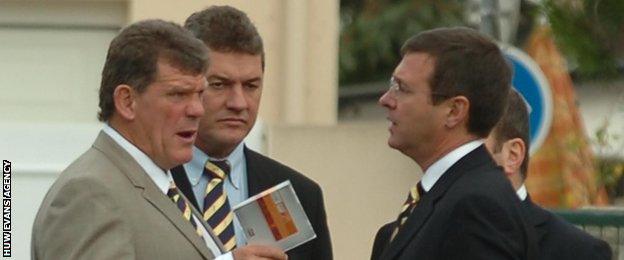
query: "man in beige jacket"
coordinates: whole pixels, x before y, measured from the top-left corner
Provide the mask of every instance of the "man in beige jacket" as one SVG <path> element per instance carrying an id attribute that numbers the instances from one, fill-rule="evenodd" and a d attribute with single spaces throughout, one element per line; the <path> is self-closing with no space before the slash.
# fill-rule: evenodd
<path id="1" fill-rule="evenodd" d="M 202 43 L 178 25 L 160 20 L 146 20 L 127 26 L 111 43 L 102 75 L 99 104 L 101 111 L 97 117 L 106 124 L 91 148 L 64 170 L 44 198 L 33 227 L 32 244 L 32 259 L 251 259 L 259 257 L 270 259 L 285 259 L 287 255 L 275 248 L 255 246 L 242 247 L 230 253 L 223 254 L 223 245 L 215 239 L 211 229 L 205 224 L 172 182 L 170 168 L 190 160 L 199 120 L 204 111 L 200 99 L 206 86 L 205 73 L 208 65 L 207 50 Z"/>

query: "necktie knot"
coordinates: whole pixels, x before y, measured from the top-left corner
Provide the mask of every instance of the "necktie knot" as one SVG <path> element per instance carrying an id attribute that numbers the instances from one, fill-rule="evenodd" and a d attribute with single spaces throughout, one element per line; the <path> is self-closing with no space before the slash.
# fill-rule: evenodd
<path id="1" fill-rule="evenodd" d="M 223 180 L 230 172 L 230 165 L 228 161 L 226 160 L 208 160 L 205 165 L 205 169 L 204 173 L 209 175 L 209 177 L 214 178 L 218 178 Z"/>

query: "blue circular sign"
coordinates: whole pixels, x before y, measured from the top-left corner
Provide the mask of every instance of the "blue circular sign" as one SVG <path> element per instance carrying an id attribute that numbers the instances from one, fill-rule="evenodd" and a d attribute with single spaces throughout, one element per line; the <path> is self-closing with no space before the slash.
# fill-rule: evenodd
<path id="1" fill-rule="evenodd" d="M 511 46 L 504 46 L 502 48 L 506 56 L 513 66 L 512 86 L 522 95 L 526 102 L 529 110 L 530 130 L 530 153 L 533 154 L 541 145 L 549 132 L 552 120 L 553 112 L 552 107 L 553 105 L 550 87 L 542 71 L 536 63 L 526 54 L 520 50 Z"/>

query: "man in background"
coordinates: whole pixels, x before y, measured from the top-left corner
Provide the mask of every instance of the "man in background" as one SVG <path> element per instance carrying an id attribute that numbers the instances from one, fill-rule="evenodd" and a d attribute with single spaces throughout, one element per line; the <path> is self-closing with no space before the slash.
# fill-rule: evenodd
<path id="1" fill-rule="evenodd" d="M 179 25 L 159 20 L 147 20 L 132 24 L 122 30 L 111 42 L 102 74 L 99 98 L 100 111 L 98 117 L 105 125 L 91 148 L 63 171 L 45 196 L 35 220 L 32 235 L 32 259 L 215 259 L 232 259 L 232 253 L 222 254 L 223 248 L 210 227 L 203 222 L 174 184 L 169 169 L 191 160 L 193 143 L 197 134 L 200 118 L 204 112 L 201 101 L 207 85 L 205 75 L 208 65 L 207 49 L 201 42 Z M 261 257 L 272 259 L 286 259 L 286 255 L 277 248 L 255 246 L 240 249 L 234 253 L 235 259 L 257 259 Z"/>
<path id="2" fill-rule="evenodd" d="M 482 139 L 486 138 L 503 113 L 511 79 L 511 70 L 497 45 L 477 32 L 467 28 L 440 28 L 419 33 L 406 41 L 401 49 L 402 59 L 393 73 L 389 89 L 378 101 L 387 111 L 387 117 L 390 122 L 388 144 L 414 160 L 424 172 L 422 178 L 410 191 L 397 219 L 381 228 L 375 238 L 372 259 L 532 259 L 535 246 L 522 215 L 520 203 L 511 186 L 484 147 Z"/>
<path id="3" fill-rule="evenodd" d="M 246 243 L 243 231 L 239 223 L 233 219 L 232 207 L 252 196 L 289 179 L 318 237 L 288 252 L 289 260 L 306 259 L 321 260 L 332 259 L 332 251 L 321 189 L 316 183 L 292 169 L 246 147 L 243 141 L 256 121 L 263 87 L 263 75 L 265 64 L 265 57 L 262 40 L 256 28 L 244 12 L 229 6 L 213 6 L 193 14 L 186 20 L 185 26 L 208 47 L 211 65 L 207 73 L 208 87 L 203 95 L 205 112 L 200 121 L 197 140 L 193 149 L 193 161 L 173 169 L 175 181 L 183 192 L 204 215 L 205 220 L 215 228 L 222 242 L 228 250 Z"/>
<path id="4" fill-rule="evenodd" d="M 522 202 L 529 225 L 534 227 L 539 248 L 539 259 L 591 259 L 595 260 L 602 259 L 611 259 L 611 250 L 608 244 L 601 240 L 595 238 L 570 224 L 559 217 L 535 204 L 531 200 L 524 183 L 527 176 L 529 157 L 529 121 L 527 105 L 519 93 L 512 89 L 509 94 L 508 105 L 503 116 L 486 140 L 486 146 L 495 160 L 504 170 L 505 174 L 512 184 Z"/>

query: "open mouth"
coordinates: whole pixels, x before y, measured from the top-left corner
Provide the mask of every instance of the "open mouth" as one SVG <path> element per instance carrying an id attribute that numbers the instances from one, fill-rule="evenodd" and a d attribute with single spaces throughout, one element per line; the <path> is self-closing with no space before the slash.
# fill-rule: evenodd
<path id="1" fill-rule="evenodd" d="M 183 132 L 179 132 L 176 134 L 184 139 L 192 139 L 195 135 L 196 131 L 181 131 Z"/>

